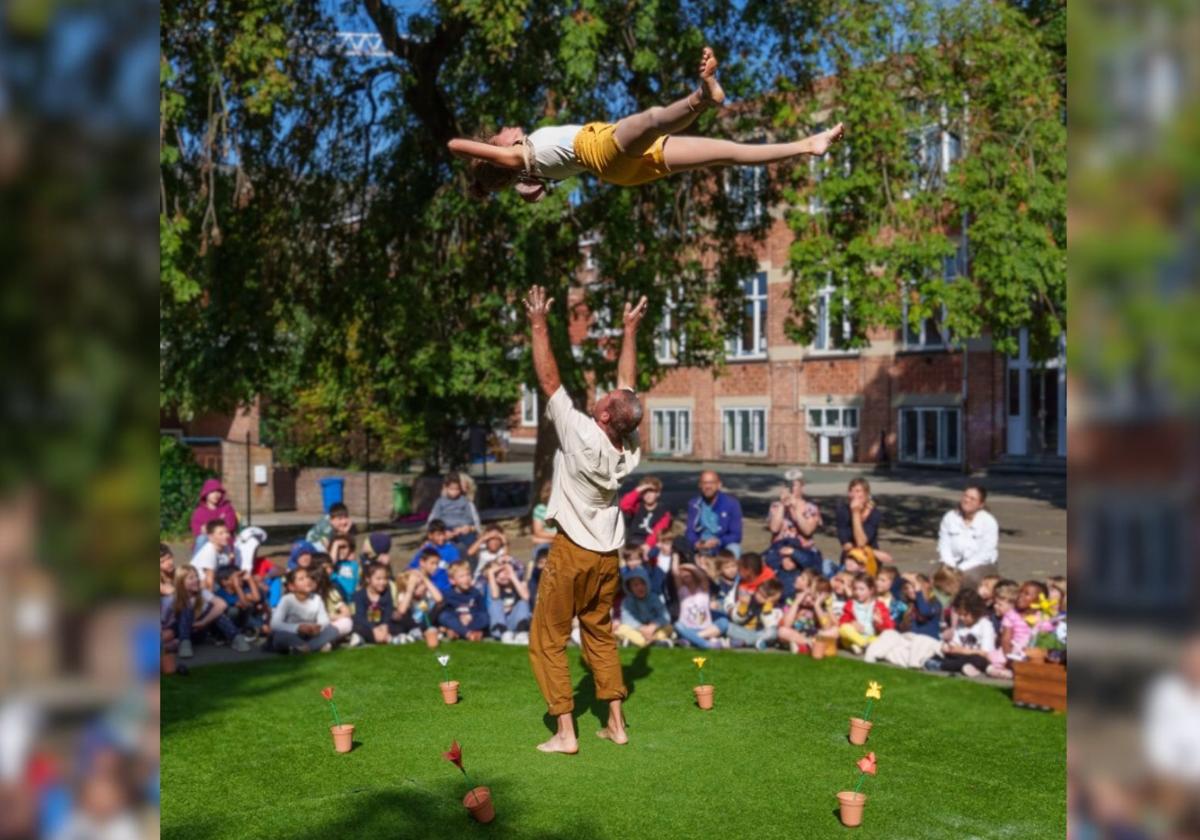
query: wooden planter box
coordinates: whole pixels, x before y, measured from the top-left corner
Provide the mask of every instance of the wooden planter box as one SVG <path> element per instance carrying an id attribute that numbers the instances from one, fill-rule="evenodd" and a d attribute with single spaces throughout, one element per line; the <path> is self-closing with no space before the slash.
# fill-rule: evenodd
<path id="1" fill-rule="evenodd" d="M 1013 666 L 1014 675 L 1013 700 L 1015 705 L 1062 711 L 1067 709 L 1067 669 L 1065 665 L 1048 663 L 1015 662 Z"/>

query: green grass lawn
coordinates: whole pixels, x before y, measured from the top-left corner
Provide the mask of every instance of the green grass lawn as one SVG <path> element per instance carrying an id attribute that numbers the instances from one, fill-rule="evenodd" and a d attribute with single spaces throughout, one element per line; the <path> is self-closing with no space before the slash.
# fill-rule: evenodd
<path id="1" fill-rule="evenodd" d="M 450 644 L 451 677 L 462 683 L 460 704 L 444 706 L 437 684 L 442 670 L 424 645 L 365 649 L 195 669 L 189 676 L 164 679 L 162 689 L 162 836 L 166 838 L 410 838 L 476 836 L 550 838 L 814 838 L 854 834 L 866 838 L 1062 838 L 1065 833 L 1065 717 L 1013 708 L 1007 690 L 851 661 L 716 651 L 706 667 L 716 688 L 714 710 L 702 713 L 693 703 L 693 650 L 623 649 L 631 744 L 622 748 L 595 737 L 603 710 L 571 649 L 581 747 L 577 756 L 543 755 L 533 749 L 549 732 L 524 647 Z M 863 787 L 869 797 L 863 827 L 845 830 L 837 820 L 835 793 L 857 781 L 854 762 L 869 749 L 876 753 L 880 772 Z M 488 827 L 472 823 L 460 801 L 467 788 L 459 772 L 440 755 L 457 738 L 471 779 L 492 789 L 498 818 Z M 881 681 L 884 691 L 869 744 L 861 749 L 847 742 L 847 718 L 862 713 L 867 680 Z M 333 753 L 328 706 L 318 691 L 331 683 L 342 719 L 357 725 L 354 751 Z"/>

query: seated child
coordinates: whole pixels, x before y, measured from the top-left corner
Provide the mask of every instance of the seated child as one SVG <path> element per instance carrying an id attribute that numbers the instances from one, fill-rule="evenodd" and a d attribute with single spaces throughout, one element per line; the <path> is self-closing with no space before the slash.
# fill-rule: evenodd
<path id="1" fill-rule="evenodd" d="M 712 579 L 711 587 L 710 612 L 712 619 L 722 634 L 727 630 L 729 623 L 728 613 L 725 607 L 725 603 L 736 586 L 738 579 L 738 558 L 730 551 L 722 549 L 715 558 L 717 573 Z M 698 558 L 702 563 L 709 558 Z"/>
<path id="2" fill-rule="evenodd" d="M 269 610 L 265 609 L 265 597 L 253 575 L 247 574 L 233 566 L 223 566 L 218 569 L 216 577 L 217 587 L 213 593 L 226 602 L 228 608 L 226 613 L 235 624 L 252 638 L 256 637 L 269 619 Z"/>
<path id="3" fill-rule="evenodd" d="M 940 566 L 931 580 L 936 598 L 942 605 L 944 611 L 948 611 L 952 602 L 962 587 L 963 581 L 963 574 L 957 570 L 947 566 Z"/>
<path id="4" fill-rule="evenodd" d="M 649 585 L 652 593 L 665 600 L 665 588 L 666 574 L 657 563 L 651 563 L 647 561 L 647 548 L 643 545 L 626 545 L 621 552 L 623 574 L 629 570 L 636 568 L 641 568 L 646 572 Z"/>
<path id="5" fill-rule="evenodd" d="M 328 555 L 318 555 L 323 560 L 311 571 L 316 581 L 316 594 L 323 602 L 331 623 L 338 631 L 338 640 L 348 640 L 350 647 L 357 647 L 364 643 L 363 637 L 353 631 L 353 610 L 334 578 L 335 561 Z"/>
<path id="6" fill-rule="evenodd" d="M 450 564 L 448 571 L 450 587 L 443 592 L 444 605 L 437 618 L 438 623 L 445 631 L 447 637 L 451 639 L 463 638 L 469 641 L 481 641 L 489 623 L 488 611 L 482 592 L 473 584 L 470 565 L 467 561 L 458 561 Z"/>
<path id="7" fill-rule="evenodd" d="M 401 636 L 401 644 L 418 640 L 424 637 L 429 647 L 436 647 L 439 640 L 439 631 L 436 625 L 436 616 L 441 606 L 443 597 L 438 587 L 425 575 L 419 570 L 405 570 L 400 576 L 396 599 L 396 612 L 401 615 L 400 624 L 411 628 Z"/>
<path id="8" fill-rule="evenodd" d="M 451 584 L 447 569 L 443 567 L 441 556 L 435 548 L 425 548 L 418 555 L 416 565 L 409 568 L 418 572 L 431 582 L 441 593 L 445 593 L 451 588 Z"/>
<path id="9" fill-rule="evenodd" d="M 531 615 L 527 588 L 514 570 L 512 558 L 504 555 L 490 562 L 485 569 L 488 589 L 487 606 L 491 635 L 507 644 L 528 644 Z"/>
<path id="10" fill-rule="evenodd" d="M 877 596 L 875 580 L 870 575 L 860 574 L 855 577 L 852 587 L 852 598 L 845 604 L 839 623 L 839 635 L 844 645 L 857 655 L 861 655 L 865 649 L 883 630 L 895 629 L 887 606 Z"/>
<path id="11" fill-rule="evenodd" d="M 751 590 L 739 586 L 736 604 L 730 615 L 731 622 L 728 631 L 729 640 L 732 647 L 754 647 L 759 650 L 764 650 L 777 640 L 779 628 L 783 615 L 777 605 L 783 593 L 783 586 L 776 578 L 772 577 L 763 581 Z"/>
<path id="12" fill-rule="evenodd" d="M 789 547 L 785 547 L 776 555 L 778 558 L 775 563 L 767 563 L 783 587 L 783 599 L 788 602 L 794 597 L 796 590 L 796 582 L 802 571 L 798 564 L 795 552 Z"/>
<path id="13" fill-rule="evenodd" d="M 626 570 L 622 577 L 625 596 L 620 604 L 620 618 L 614 629 L 614 635 L 626 643 L 643 648 L 653 643 L 671 647 L 670 639 L 672 630 L 669 614 L 662 598 L 651 591 L 650 579 L 646 569 L 640 566 L 635 566 Z"/>
<path id="14" fill-rule="evenodd" d="M 176 571 L 173 595 L 162 603 L 162 624 L 177 643 L 180 659 L 193 657 L 193 641 L 200 641 L 211 628 L 237 652 L 245 652 L 251 649 L 249 641 L 237 632 L 237 628 L 225 613 L 227 609 L 227 602 L 214 596 L 212 592 L 202 588 L 198 571 L 189 564 L 185 564 Z"/>
<path id="15" fill-rule="evenodd" d="M 192 558 L 191 563 L 201 577 L 201 587 L 211 592 L 216 588 L 216 573 L 219 568 L 227 566 L 237 567 L 238 563 L 232 544 L 232 536 L 223 519 L 212 519 L 205 526 L 206 542 L 198 548 Z"/>
<path id="16" fill-rule="evenodd" d="M 732 588 L 726 596 L 725 603 L 725 611 L 732 617 L 734 608 L 742 593 L 747 592 L 752 593 L 767 580 L 775 578 L 775 574 L 769 567 L 765 565 L 760 555 L 753 552 L 745 552 L 737 560 L 737 573 L 736 586 Z"/>
<path id="17" fill-rule="evenodd" d="M 708 576 L 699 566 L 683 562 L 672 569 L 680 606 L 678 619 L 674 624 L 674 628 L 679 637 L 694 647 L 704 649 L 720 647 L 719 641 L 722 632 L 713 621 L 710 610 L 710 584 Z"/>
<path id="18" fill-rule="evenodd" d="M 956 620 L 952 638 L 943 645 L 940 657 L 930 661 L 938 663 L 937 669 L 949 672 L 959 672 L 969 677 L 976 677 L 983 673 L 989 665 L 988 654 L 995 649 L 995 633 L 986 604 L 975 589 L 964 589 L 956 596 L 953 606 Z"/>
<path id="19" fill-rule="evenodd" d="M 876 577 L 876 590 L 878 598 L 888 607 L 894 626 L 898 627 L 907 609 L 907 603 L 895 593 L 895 584 L 899 577 L 898 568 L 893 565 L 885 565 L 880 567 L 879 573 Z"/>
<path id="20" fill-rule="evenodd" d="M 1002 581 L 994 587 L 992 611 L 1000 620 L 999 644 L 996 649 L 988 653 L 989 666 L 985 669 L 988 676 L 1003 679 L 1011 679 L 1013 675 L 1009 662 L 1024 660 L 1024 651 L 1032 641 L 1033 630 L 1016 608 L 1020 587 L 1015 581 Z"/>
<path id="21" fill-rule="evenodd" d="M 483 578 L 487 567 L 493 562 L 503 556 L 507 555 L 507 541 L 503 531 L 495 526 L 489 526 L 478 539 L 474 540 L 467 550 L 468 559 L 474 564 L 474 574 L 477 581 Z"/>
<path id="22" fill-rule="evenodd" d="M 818 599 L 829 590 L 828 582 L 821 578 L 811 570 L 806 570 L 798 580 L 797 590 L 786 611 L 778 632 L 780 642 L 788 644 L 790 650 L 796 654 L 808 653 L 811 649 L 820 626 L 818 616 Z"/>
<path id="23" fill-rule="evenodd" d="M 331 623 L 323 601 L 316 594 L 317 583 L 314 572 L 307 568 L 298 567 L 289 571 L 286 577 L 288 593 L 283 596 L 271 615 L 271 649 L 279 652 L 308 653 L 317 650 L 328 652 L 341 633 Z"/>
<path id="24" fill-rule="evenodd" d="M 427 541 L 420 547 L 410 563 L 408 568 L 416 568 L 424 551 L 431 548 L 437 552 L 442 563 L 442 568 L 446 568 L 449 564 L 460 560 L 459 548 L 452 541 L 445 523 L 439 519 L 431 519 L 427 526 Z"/>
<path id="25" fill-rule="evenodd" d="M 940 639 L 941 622 L 943 613 L 941 602 L 935 597 L 932 583 L 926 575 L 918 573 L 907 573 L 903 576 L 904 598 L 909 608 L 905 616 L 907 631 L 930 637 L 936 639 Z"/>
<path id="26" fill-rule="evenodd" d="M 364 573 L 365 577 L 364 586 L 354 596 L 353 630 L 367 644 L 403 643 L 399 637 L 411 627 L 406 627 L 402 621 L 404 613 L 398 610 L 392 595 L 389 566 L 373 563 Z"/>

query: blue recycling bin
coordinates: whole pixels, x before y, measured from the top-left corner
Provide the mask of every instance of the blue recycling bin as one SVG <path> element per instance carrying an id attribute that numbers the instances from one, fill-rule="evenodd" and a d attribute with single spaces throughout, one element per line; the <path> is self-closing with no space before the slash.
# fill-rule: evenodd
<path id="1" fill-rule="evenodd" d="M 323 509 L 327 513 L 333 504 L 340 503 L 343 501 L 344 478 L 339 477 L 331 477 L 318 480 L 321 491 Z"/>

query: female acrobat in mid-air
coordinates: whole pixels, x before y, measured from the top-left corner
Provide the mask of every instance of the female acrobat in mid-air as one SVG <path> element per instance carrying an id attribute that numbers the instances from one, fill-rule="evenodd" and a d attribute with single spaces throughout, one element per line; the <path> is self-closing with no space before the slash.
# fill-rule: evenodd
<path id="1" fill-rule="evenodd" d="M 676 134 L 690 126 L 702 110 L 721 104 L 726 96 L 716 78 L 717 61 L 711 49 L 705 46 L 699 65 L 700 86 L 688 96 L 666 106 L 654 107 L 612 123 L 597 122 L 540 128 L 527 136 L 520 127 L 506 127 L 486 141 L 456 138 L 448 142 L 451 153 L 468 160 L 472 194 L 480 196 L 512 186 L 529 202 L 543 198 L 546 182 L 565 179 L 584 171 L 590 172 L 605 182 L 623 186 L 632 186 L 664 178 L 674 173 L 713 166 L 763 165 L 802 155 L 822 156 L 843 133 L 842 123 L 822 132 L 793 142 L 753 144 Z"/>

